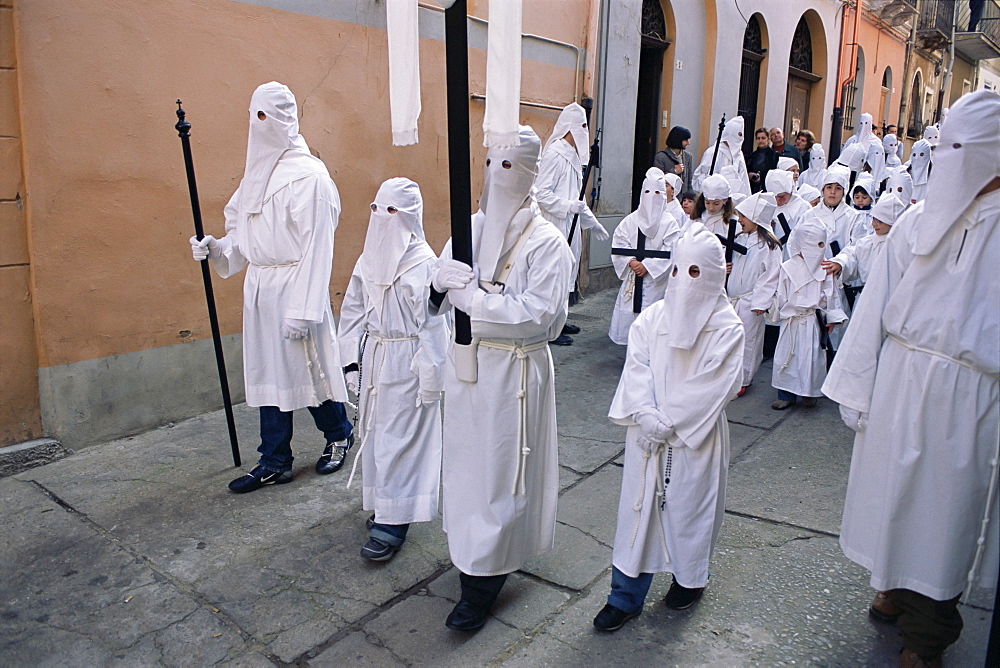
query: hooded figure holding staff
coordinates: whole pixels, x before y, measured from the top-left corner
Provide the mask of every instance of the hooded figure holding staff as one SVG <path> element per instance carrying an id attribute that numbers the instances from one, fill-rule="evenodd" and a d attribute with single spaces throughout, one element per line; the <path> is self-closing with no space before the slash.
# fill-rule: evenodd
<path id="1" fill-rule="evenodd" d="M 451 345 L 444 373 L 445 385 L 443 469 L 443 526 L 448 535 L 450 558 L 460 573 L 462 597 L 445 623 L 452 630 L 471 631 L 482 627 L 509 573 L 519 569 L 526 560 L 553 548 L 559 486 L 554 369 L 548 343 L 560 333 L 567 317 L 567 290 L 572 274 L 573 256 L 560 230 L 541 216 L 530 193 L 537 171 L 540 141 L 530 126 L 519 126 L 519 145 L 510 149 L 493 148 L 488 151 L 480 210 L 472 216 L 473 266 L 452 259 L 451 240 L 446 244 L 430 291 L 431 313 L 444 314 L 454 307 L 470 315 L 473 340 L 471 364 Z"/>
<path id="2" fill-rule="evenodd" d="M 327 444 L 315 467 L 323 475 L 340 469 L 354 438 L 343 404 L 347 397 L 336 340 L 329 291 L 335 231 L 341 207 L 339 193 L 324 164 L 312 155 L 299 132 L 296 101 L 289 88 L 277 82 L 259 85 L 250 100 L 249 133 L 245 173 L 240 185 L 225 208 L 225 237 L 190 238 L 194 260 L 208 260 L 223 279 L 247 269 L 244 285 L 243 355 L 247 405 L 260 408 L 260 460 L 251 472 L 231 482 L 228 488 L 237 493 L 251 492 L 265 485 L 289 483 L 292 479 L 292 410 L 308 407 Z"/>

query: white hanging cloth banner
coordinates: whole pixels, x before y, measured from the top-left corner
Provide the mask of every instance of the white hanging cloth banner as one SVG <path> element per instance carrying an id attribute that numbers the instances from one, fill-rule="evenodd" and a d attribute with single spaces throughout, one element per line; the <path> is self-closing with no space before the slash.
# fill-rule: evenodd
<path id="1" fill-rule="evenodd" d="M 489 3 L 486 91 L 486 105 L 483 125 L 484 135 L 484 147 L 508 149 L 518 146 L 521 67 L 522 0 L 495 0 Z"/>
<path id="2" fill-rule="evenodd" d="M 416 144 L 418 140 L 417 123 L 421 110 L 420 89 L 419 54 L 418 0 L 386 0 L 386 18 L 388 45 L 390 109 L 393 145 L 402 146 Z"/>

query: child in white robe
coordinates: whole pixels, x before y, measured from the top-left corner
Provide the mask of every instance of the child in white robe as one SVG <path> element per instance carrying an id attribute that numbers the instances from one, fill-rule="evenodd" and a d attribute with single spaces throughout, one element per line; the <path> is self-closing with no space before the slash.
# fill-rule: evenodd
<path id="1" fill-rule="evenodd" d="M 682 231 L 686 223 L 687 214 L 685 214 L 680 202 L 680 195 L 683 182 L 681 178 L 675 173 L 664 173 L 664 177 L 666 184 L 666 209 L 678 224 Z"/>
<path id="2" fill-rule="evenodd" d="M 712 233 L 726 238 L 729 228 L 728 222 L 735 218 L 734 207 L 730 185 L 724 176 L 716 174 L 705 178 L 702 184 L 703 190 L 695 204 L 692 218 L 699 221 Z"/>
<path id="3" fill-rule="evenodd" d="M 826 375 L 826 355 L 821 343 L 821 332 L 817 311 L 825 316 L 827 334 L 839 323 L 846 321 L 848 316 L 842 310 L 839 292 L 832 277 L 828 275 L 821 265 L 827 251 L 828 237 L 825 227 L 815 218 L 807 218 L 796 227 L 789 239 L 789 259 L 781 264 L 778 280 L 777 307 L 781 320 L 779 337 L 775 352 L 772 384 L 778 391 L 778 399 L 771 405 L 774 410 L 784 410 L 795 404 L 798 397 L 803 397 L 803 406 L 814 406 Z"/>
<path id="4" fill-rule="evenodd" d="M 857 282 L 858 286 L 856 293 L 860 297 L 861 290 L 866 282 L 873 263 L 884 249 L 884 244 L 891 227 L 906 208 L 902 202 L 889 192 L 881 196 L 878 201 L 871 209 L 871 223 L 874 233 L 861 238 L 858 242 L 847 247 L 832 259 L 823 261 L 822 266 L 827 273 L 838 277 L 841 282 Z"/>
<path id="5" fill-rule="evenodd" d="M 624 218 L 613 233 L 612 248 L 636 249 L 640 230 L 645 236 L 645 250 L 670 251 L 681 233 L 678 223 L 668 211 L 665 193 L 667 186 L 663 172 L 654 166 L 648 170 L 644 181 L 638 209 Z M 617 274 L 622 282 L 613 310 L 609 336 L 616 344 L 627 345 L 629 329 L 638 314 L 635 310 L 635 297 L 637 278 L 641 278 L 641 297 L 640 312 L 662 298 L 668 279 L 668 273 L 672 265 L 671 260 L 664 258 L 647 258 L 640 260 L 633 256 L 612 254 L 612 261 Z"/>
<path id="6" fill-rule="evenodd" d="M 362 483 L 363 508 L 374 511 L 368 522 L 369 536 L 360 556 L 371 561 L 387 561 L 402 547 L 410 523 L 431 521 L 437 517 L 442 453 L 441 400 L 448 335 L 444 319 L 432 317 L 427 308 L 426 292 L 437 267 L 436 256 L 425 240 L 422 224 L 422 199 L 418 185 L 407 178 L 394 178 L 383 183 L 374 200 L 364 247 L 350 279 L 341 310 L 338 335 L 343 362 L 360 364 L 360 373 L 348 380 L 358 395 L 361 446 L 354 461 L 363 460 Z"/>
<path id="7" fill-rule="evenodd" d="M 624 468 L 614 547 L 611 591 L 607 604 L 594 619 L 596 629 L 613 632 L 641 612 L 654 572 L 672 572 L 674 581 L 664 601 L 671 609 L 685 609 L 698 601 L 709 579 L 708 565 L 724 516 L 726 482 L 729 459 L 729 434 L 724 409 L 739 388 L 744 344 L 743 326 L 724 294 L 725 269 L 722 245 L 702 225 L 693 222 L 674 247 L 674 266 L 664 299 L 643 312 L 630 330 L 626 364 L 608 416 L 616 423 L 627 425 Z"/>
<path id="8" fill-rule="evenodd" d="M 744 325 L 745 335 L 741 386 L 737 396 L 742 396 L 752 381 L 763 359 L 765 323 L 763 316 L 771 307 L 777 291 L 778 273 L 782 258 L 781 244 L 771 231 L 770 222 L 774 218 L 775 198 L 771 193 L 762 192 L 743 200 L 736 208 L 742 232 L 735 240 L 747 248 L 747 255 L 735 254 L 726 287 L 730 301 Z"/>

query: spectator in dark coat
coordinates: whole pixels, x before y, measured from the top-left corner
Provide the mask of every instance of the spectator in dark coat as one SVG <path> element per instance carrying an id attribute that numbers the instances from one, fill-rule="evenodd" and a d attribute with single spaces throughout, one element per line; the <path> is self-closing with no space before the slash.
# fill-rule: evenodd
<path id="1" fill-rule="evenodd" d="M 748 155 L 746 159 L 747 170 L 750 183 L 751 193 L 757 193 L 764 189 L 766 175 L 768 171 L 777 167 L 778 154 L 771 148 L 767 129 L 762 127 L 757 129 L 754 134 L 755 150 Z"/>
<path id="2" fill-rule="evenodd" d="M 683 180 L 683 190 L 691 190 L 691 179 L 694 168 L 693 157 L 685 148 L 690 144 L 691 133 L 688 129 L 680 126 L 675 126 L 670 131 L 666 140 L 666 148 L 655 155 L 653 165 L 665 173 L 675 173 Z"/>
<path id="3" fill-rule="evenodd" d="M 770 130 L 771 148 L 780 156 L 790 157 L 800 162 L 799 150 L 793 145 L 785 142 L 783 131 L 779 127 L 774 127 Z"/>

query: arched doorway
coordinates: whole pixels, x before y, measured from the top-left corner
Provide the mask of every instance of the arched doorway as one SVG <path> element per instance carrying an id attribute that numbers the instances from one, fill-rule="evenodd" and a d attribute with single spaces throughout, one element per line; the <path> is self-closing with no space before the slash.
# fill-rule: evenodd
<path id="1" fill-rule="evenodd" d="M 914 139 L 918 139 L 922 137 L 923 129 L 923 89 L 922 74 L 919 69 L 915 74 L 911 88 L 909 105 L 910 103 L 909 118 L 907 124 L 907 136 Z"/>
<path id="2" fill-rule="evenodd" d="M 825 42 L 821 44 L 823 53 L 814 53 L 814 43 L 813 32 L 805 14 L 796 26 L 790 51 L 789 68 L 784 125 L 785 135 L 793 137 L 800 129 L 807 129 L 812 122 L 818 128 L 822 123 L 815 123 L 822 118 L 821 114 L 822 100 L 818 100 L 819 105 L 812 105 L 812 93 L 814 85 L 823 79 L 817 72 L 825 71 Z M 821 35 L 821 24 L 817 32 Z"/>
<path id="3" fill-rule="evenodd" d="M 887 66 L 884 71 L 881 84 L 879 108 L 879 117 L 884 127 L 896 123 L 890 123 L 889 115 L 891 102 L 892 80 L 892 76 L 891 67 Z"/>
<path id="4" fill-rule="evenodd" d="M 744 118 L 745 124 L 743 152 L 747 155 L 754 150 L 754 131 L 757 126 L 759 103 L 761 96 L 762 67 L 767 49 L 762 19 L 758 13 L 750 17 L 744 33 L 743 44 L 743 52 L 738 102 L 738 115 Z"/>
<path id="5" fill-rule="evenodd" d="M 642 7 L 638 92 L 636 102 L 635 140 L 633 156 L 632 209 L 637 207 L 644 174 L 652 165 L 658 144 L 663 67 L 664 61 L 672 62 L 672 58 L 667 58 L 673 40 L 672 25 L 659 0 L 643 0 Z"/>

